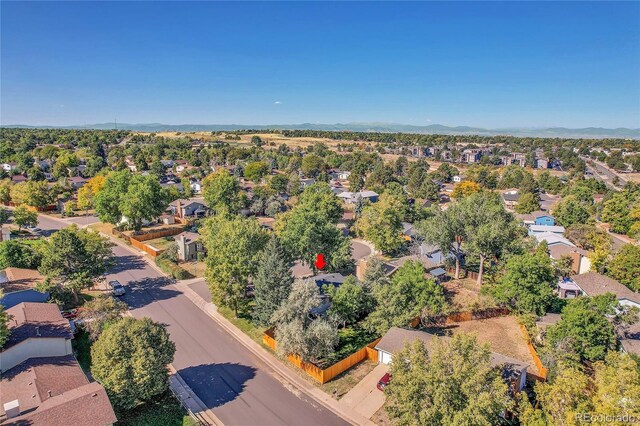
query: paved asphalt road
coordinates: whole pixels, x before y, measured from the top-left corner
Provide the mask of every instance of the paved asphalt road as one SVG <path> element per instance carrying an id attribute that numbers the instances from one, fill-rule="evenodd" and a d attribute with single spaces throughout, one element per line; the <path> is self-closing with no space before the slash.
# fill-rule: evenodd
<path id="1" fill-rule="evenodd" d="M 129 305 L 134 317 L 148 317 L 165 324 L 177 348 L 173 365 L 187 383 L 204 403 L 227 425 L 344 425 L 348 423 L 307 397 L 279 381 L 269 366 L 253 355 L 173 286 L 170 281 L 125 248 L 118 246 L 113 248 L 117 263 L 107 279 L 117 279 L 128 286 L 128 292 L 124 299 Z M 39 225 L 45 232 L 60 229 L 64 224 L 40 215 Z"/>

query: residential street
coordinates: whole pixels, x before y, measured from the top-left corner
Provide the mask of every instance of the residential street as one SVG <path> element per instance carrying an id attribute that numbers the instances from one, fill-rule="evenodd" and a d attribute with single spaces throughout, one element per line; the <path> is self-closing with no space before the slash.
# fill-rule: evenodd
<path id="1" fill-rule="evenodd" d="M 124 298 L 135 317 L 149 317 L 156 321 L 166 324 L 177 349 L 173 365 L 185 381 L 205 404 L 227 425 L 340 425 L 348 423 L 304 395 L 299 395 L 277 379 L 271 368 L 256 357 L 198 308 L 166 278 L 126 248 L 115 246 L 114 253 L 117 258 L 117 264 L 107 279 L 117 279 L 127 286 L 128 293 Z M 40 215 L 38 226 L 46 232 L 62 228 L 64 223 Z"/>

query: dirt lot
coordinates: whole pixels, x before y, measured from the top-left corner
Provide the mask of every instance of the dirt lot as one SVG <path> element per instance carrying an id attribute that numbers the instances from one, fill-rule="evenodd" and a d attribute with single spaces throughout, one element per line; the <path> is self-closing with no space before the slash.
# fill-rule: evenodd
<path id="1" fill-rule="evenodd" d="M 515 318 L 510 316 L 481 320 L 477 320 L 448 324 L 450 325 L 429 330 L 433 332 L 437 331 L 452 335 L 462 333 L 475 334 L 479 342 L 488 343 L 493 351 L 528 363 L 531 372 L 536 372 L 536 368 L 527 346 L 527 343 Z"/>

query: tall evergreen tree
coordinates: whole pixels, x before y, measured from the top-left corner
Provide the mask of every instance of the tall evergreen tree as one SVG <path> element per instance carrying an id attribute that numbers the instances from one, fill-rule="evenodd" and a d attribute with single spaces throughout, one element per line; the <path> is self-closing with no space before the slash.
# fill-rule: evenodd
<path id="1" fill-rule="evenodd" d="M 273 314 L 288 296 L 290 292 L 293 281 L 293 277 L 290 270 L 291 265 L 278 241 L 277 237 L 272 236 L 266 245 L 260 256 L 258 267 L 254 280 L 254 285 L 255 305 L 253 313 L 253 319 L 255 323 L 265 326 L 270 325 Z"/>

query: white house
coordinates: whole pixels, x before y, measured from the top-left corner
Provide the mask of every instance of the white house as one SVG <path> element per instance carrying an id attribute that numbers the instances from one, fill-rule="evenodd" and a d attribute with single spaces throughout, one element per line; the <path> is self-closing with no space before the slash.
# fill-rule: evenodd
<path id="1" fill-rule="evenodd" d="M 558 283 L 558 293 L 561 298 L 572 298 L 583 295 L 588 296 L 597 296 L 607 293 L 611 293 L 615 294 L 618 301 L 621 305 L 626 306 L 640 308 L 640 294 L 633 291 L 624 285 L 613 279 L 595 272 L 587 273 L 572 276 L 567 280 Z"/>
<path id="2" fill-rule="evenodd" d="M 71 343 L 73 336 L 69 321 L 63 318 L 57 305 L 48 303 L 40 303 L 24 302 L 6 310 L 11 318 L 8 324 L 10 335 L 0 353 L 0 372 L 4 372 L 31 358 L 46 357 L 55 357 L 73 354 Z"/>
<path id="3" fill-rule="evenodd" d="M 10 172 L 16 169 L 17 167 L 17 163 L 13 162 L 9 162 L 7 163 L 2 163 L 2 169 L 7 172 Z"/>
<path id="4" fill-rule="evenodd" d="M 401 350 L 405 343 L 417 340 L 422 341 L 429 351 L 434 341 L 438 339 L 449 339 L 449 337 L 441 336 L 413 329 L 393 327 L 392 326 L 376 345 L 375 348 L 378 353 L 378 363 L 384 364 L 388 364 L 392 362 L 394 354 Z M 503 372 L 503 378 L 517 390 L 522 390 L 526 384 L 526 374 L 528 365 L 523 362 L 494 352 L 492 355 L 491 364 L 495 367 L 501 368 Z"/>
<path id="5" fill-rule="evenodd" d="M 465 176 L 463 175 L 456 175 L 452 177 L 452 181 L 455 183 L 459 183 L 465 180 Z"/>

